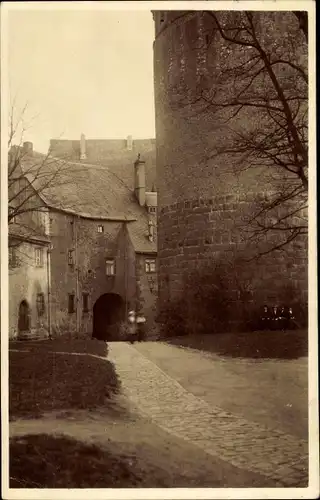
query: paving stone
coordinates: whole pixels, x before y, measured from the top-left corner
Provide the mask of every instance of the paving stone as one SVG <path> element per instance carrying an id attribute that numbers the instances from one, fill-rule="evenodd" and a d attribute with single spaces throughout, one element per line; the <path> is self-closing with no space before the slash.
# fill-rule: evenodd
<path id="1" fill-rule="evenodd" d="M 245 419 L 208 403 L 185 390 L 180 384 L 165 373 L 154 363 L 136 350 L 131 344 L 119 343 L 109 343 L 109 359 L 114 363 L 123 385 L 123 389 L 128 398 L 132 400 L 140 410 L 166 431 L 191 442 L 208 453 L 227 461 L 238 467 L 265 475 L 271 479 L 279 481 L 279 485 L 296 487 L 305 485 L 308 478 L 307 468 L 308 460 L 308 442 L 275 429 L 271 429 L 267 427 Z"/>

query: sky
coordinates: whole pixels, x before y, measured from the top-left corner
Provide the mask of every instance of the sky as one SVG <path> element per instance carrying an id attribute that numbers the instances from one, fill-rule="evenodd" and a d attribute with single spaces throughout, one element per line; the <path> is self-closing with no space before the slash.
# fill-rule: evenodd
<path id="1" fill-rule="evenodd" d="M 71 7 L 70 10 L 13 10 L 8 13 L 8 64 L 10 101 L 13 105 L 17 122 L 22 108 L 27 104 L 24 118 L 26 130 L 22 139 L 33 141 L 35 150 L 47 152 L 50 138 L 79 139 L 82 132 L 89 138 L 125 138 L 129 135 L 138 138 L 150 138 L 155 136 L 153 84 L 153 51 L 154 29 L 151 11 L 119 11 L 77 10 Z"/>

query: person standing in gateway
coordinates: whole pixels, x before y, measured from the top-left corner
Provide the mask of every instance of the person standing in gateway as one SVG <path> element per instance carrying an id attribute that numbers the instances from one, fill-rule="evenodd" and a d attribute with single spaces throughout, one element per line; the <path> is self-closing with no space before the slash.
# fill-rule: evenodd
<path id="1" fill-rule="evenodd" d="M 139 342 L 143 341 L 145 338 L 145 329 L 146 319 L 143 313 L 139 312 L 141 313 L 138 313 L 136 318 L 137 330 L 137 338 Z"/>
<path id="2" fill-rule="evenodd" d="M 136 321 L 135 311 L 131 310 L 128 315 L 128 328 L 129 340 L 132 345 L 136 339 L 137 328 Z"/>

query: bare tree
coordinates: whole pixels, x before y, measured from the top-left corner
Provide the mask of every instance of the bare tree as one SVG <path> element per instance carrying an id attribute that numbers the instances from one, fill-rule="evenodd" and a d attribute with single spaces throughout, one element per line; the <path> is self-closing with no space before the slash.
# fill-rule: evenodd
<path id="1" fill-rule="evenodd" d="M 205 48 L 208 62 L 211 56 L 215 64 L 207 64 L 208 72 L 198 88 L 196 99 L 201 111 L 217 118 L 228 130 L 226 141 L 211 152 L 210 158 L 226 155 L 233 158 L 237 171 L 263 169 L 267 172 L 265 185 L 261 185 L 261 191 L 266 194 L 257 198 L 254 212 L 245 216 L 243 227 L 246 238 L 252 241 L 266 240 L 271 231 L 275 236 L 259 255 L 284 247 L 296 238 L 307 234 L 308 170 L 308 97 L 307 48 L 308 25 L 307 12 L 272 13 L 243 11 L 235 12 L 222 12 L 208 11 L 203 14 L 212 21 L 212 29 L 207 31 Z M 223 47 L 216 64 L 217 53 L 216 42 L 219 37 Z"/>
<path id="2" fill-rule="evenodd" d="M 24 142 L 24 137 L 27 127 L 25 116 L 26 105 L 16 118 L 17 113 L 14 104 L 10 111 L 8 133 L 8 204 L 9 246 L 19 245 L 19 241 L 13 236 L 34 236 L 44 233 L 44 221 L 43 214 L 47 212 L 51 205 L 47 198 L 47 194 L 59 189 L 59 186 L 64 186 L 69 183 L 74 183 L 77 168 L 69 169 L 68 158 L 55 158 L 50 155 L 50 151 L 44 155 L 33 151 L 31 143 Z M 73 203 L 72 196 L 70 196 L 70 203 L 65 205 L 64 209 L 73 209 Z"/>
<path id="3" fill-rule="evenodd" d="M 308 13 L 305 11 L 293 11 L 294 14 L 297 18 L 299 22 L 299 26 L 300 28 L 303 32 L 305 36 L 306 41 L 308 41 Z"/>

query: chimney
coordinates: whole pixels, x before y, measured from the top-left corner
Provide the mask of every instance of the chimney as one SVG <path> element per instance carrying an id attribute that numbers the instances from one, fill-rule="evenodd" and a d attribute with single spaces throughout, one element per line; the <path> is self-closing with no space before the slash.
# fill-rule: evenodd
<path id="1" fill-rule="evenodd" d="M 31 156 L 32 156 L 33 152 L 33 143 L 28 141 L 27 141 L 23 143 L 23 149 L 22 147 L 23 153 L 23 154 L 27 154 Z"/>
<path id="2" fill-rule="evenodd" d="M 86 139 L 84 134 L 82 132 L 80 140 L 80 160 L 86 160 Z"/>
<path id="3" fill-rule="evenodd" d="M 138 201 L 140 206 L 145 206 L 146 199 L 145 172 L 145 162 L 141 160 L 140 159 L 140 153 L 135 163 L 134 164 L 134 185 L 135 195 Z"/>
<path id="4" fill-rule="evenodd" d="M 127 136 L 127 150 L 131 151 L 133 148 L 133 140 L 132 135 L 128 135 L 130 136 Z"/>

